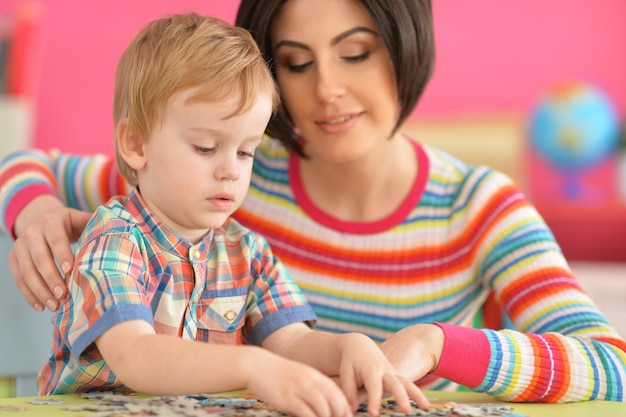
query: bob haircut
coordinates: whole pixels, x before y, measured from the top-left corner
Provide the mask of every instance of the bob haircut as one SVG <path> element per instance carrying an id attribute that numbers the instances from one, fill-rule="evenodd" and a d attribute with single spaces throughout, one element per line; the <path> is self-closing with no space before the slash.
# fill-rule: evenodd
<path id="1" fill-rule="evenodd" d="M 369 12 L 379 30 L 392 59 L 395 72 L 396 84 L 401 110 L 393 132 L 398 129 L 414 109 L 432 74 L 435 57 L 434 35 L 431 4 L 430 0 L 355 0 L 360 2 Z M 281 6 L 287 0 L 241 0 L 235 24 L 250 31 L 260 48 L 270 68 L 274 60 L 270 34 L 272 20 Z M 266 131 L 268 135 L 281 141 L 288 150 L 295 152 L 302 157 L 306 157 L 299 138 L 294 129 L 294 124 L 287 110 L 282 105 L 278 112 L 270 121 Z"/>
<path id="2" fill-rule="evenodd" d="M 275 112 L 280 100 L 275 81 L 256 43 L 248 31 L 216 18 L 190 13 L 173 15 L 150 22 L 133 39 L 120 58 L 116 73 L 113 110 L 115 126 L 126 119 L 129 134 L 137 135 L 141 140 L 148 140 L 151 132 L 161 122 L 166 104 L 174 92 L 184 89 L 199 87 L 198 91 L 189 101 L 219 102 L 232 94 L 238 94 L 241 98 L 239 105 L 229 117 L 244 114 L 253 107 L 260 94 L 270 94 Z M 136 185 L 136 172 L 126 164 L 118 151 L 116 142 L 116 157 L 120 172 L 132 185 Z"/>

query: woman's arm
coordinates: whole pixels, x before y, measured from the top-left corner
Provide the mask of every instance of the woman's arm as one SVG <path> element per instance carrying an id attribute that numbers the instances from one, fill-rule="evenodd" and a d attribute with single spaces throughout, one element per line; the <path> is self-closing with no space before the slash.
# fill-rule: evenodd
<path id="1" fill-rule="evenodd" d="M 14 225 L 22 210 L 26 206 L 37 196 L 46 195 L 56 196 L 64 206 L 78 210 L 92 212 L 97 206 L 106 202 L 114 195 L 127 195 L 130 187 L 117 171 L 114 158 L 102 155 L 80 156 L 60 153 L 56 151 L 47 152 L 34 149 L 14 152 L 0 161 L 0 226 L 15 238 L 20 235 L 14 229 Z M 23 224 L 22 229 L 29 225 Z"/>
<path id="2" fill-rule="evenodd" d="M 626 401 L 626 394 L 622 388 L 626 380 L 626 344 L 577 282 L 545 222 L 518 189 L 500 174 L 483 172 L 484 178 L 477 193 L 487 197 L 479 203 L 492 206 L 490 219 L 476 238 L 476 268 L 484 285 L 495 291 L 497 302 L 512 320 L 514 328 L 497 331 L 467 328 L 446 324 L 438 324 L 444 335 L 444 346 L 432 348 L 424 339 L 433 325 L 415 325 L 399 332 L 383 344 L 382 348 L 391 360 L 406 376 L 417 379 L 429 372 L 508 401 L 527 402 L 564 402 L 596 399 Z M 417 358 L 435 356 L 436 369 L 428 369 Z"/>
<path id="3" fill-rule="evenodd" d="M 18 288 L 28 303 L 39 312 L 46 306 L 53 311 L 58 308 L 58 301 L 66 295 L 66 289 L 59 267 L 67 274 L 73 259 L 70 243 L 76 240 L 82 231 L 91 211 L 114 195 L 128 193 L 129 187 L 117 171 L 113 159 L 102 155 L 83 157 L 36 150 L 26 150 L 12 153 L 0 162 L 0 226 L 16 240 L 9 257 L 11 272 Z"/>
<path id="4" fill-rule="evenodd" d="M 485 177 L 483 187 L 500 191 L 492 194 L 487 203 L 496 207 L 492 226 L 485 231 L 479 251 L 483 281 L 494 290 L 496 300 L 513 323 L 514 329 L 498 331 L 483 331 L 481 336 L 489 347 L 488 366 L 482 381 L 475 387 L 477 391 L 492 393 L 507 401 L 565 402 L 595 399 L 626 401 L 626 396 L 622 388 L 626 379 L 626 344 L 586 293 L 573 275 L 553 235 L 539 214 L 522 193 L 503 176 L 495 174 Z M 447 328 L 446 333 L 455 331 Z"/>

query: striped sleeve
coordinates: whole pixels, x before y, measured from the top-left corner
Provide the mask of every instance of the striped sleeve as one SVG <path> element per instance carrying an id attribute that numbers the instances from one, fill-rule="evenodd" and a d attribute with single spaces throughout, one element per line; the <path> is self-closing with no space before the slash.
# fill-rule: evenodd
<path id="1" fill-rule="evenodd" d="M 441 325 L 446 335 L 446 347 L 436 374 L 468 385 L 477 391 L 487 393 L 506 401 L 523 402 L 566 402 L 597 399 L 624 401 L 623 385 L 626 378 L 626 343 L 617 333 L 579 284 L 569 268 L 552 234 L 539 214 L 516 187 L 504 176 L 489 170 L 478 170 L 467 180 L 475 185 L 474 195 L 477 200 L 466 206 L 463 210 L 484 210 L 483 214 L 474 218 L 482 218 L 485 226 L 477 231 L 476 242 L 477 261 L 485 284 L 495 291 L 497 301 L 511 319 L 515 330 L 461 330 L 449 325 Z M 458 362 L 459 353 L 465 349 L 464 357 L 473 363 L 469 370 Z M 473 353 L 467 353 L 468 345 L 475 349 Z"/>
<path id="2" fill-rule="evenodd" d="M 130 188 L 118 171 L 112 157 L 102 155 L 90 156 L 80 156 L 61 153 L 55 150 L 47 152 L 32 149 L 14 152 L 0 161 L 0 228 L 14 237 L 13 228 L 16 217 L 22 208 L 35 197 L 46 194 L 58 196 L 68 207 L 92 212 L 97 206 L 106 202 L 112 196 L 121 194 L 127 195 Z"/>

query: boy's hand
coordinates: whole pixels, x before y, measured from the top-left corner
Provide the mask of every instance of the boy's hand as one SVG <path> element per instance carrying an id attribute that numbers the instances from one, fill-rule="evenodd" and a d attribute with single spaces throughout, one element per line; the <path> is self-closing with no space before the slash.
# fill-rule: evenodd
<path id="1" fill-rule="evenodd" d="M 310 366 L 272 354 L 268 359 L 260 362 L 255 368 L 247 388 L 264 401 L 277 407 L 284 412 L 297 417 L 352 417 L 353 414 L 346 398 L 337 385 L 328 377 Z"/>
<path id="2" fill-rule="evenodd" d="M 394 397 L 400 410 L 407 413 L 411 410 L 410 398 L 414 400 L 420 408 L 428 408 L 430 403 L 418 387 L 410 380 L 400 375 L 387 359 L 374 341 L 362 334 L 352 333 L 338 336 L 343 339 L 342 346 L 340 372 L 340 383 L 354 411 L 359 403 L 359 391 L 362 387 L 367 391 L 368 407 L 368 414 L 375 416 L 379 415 L 382 398 L 388 394 Z"/>

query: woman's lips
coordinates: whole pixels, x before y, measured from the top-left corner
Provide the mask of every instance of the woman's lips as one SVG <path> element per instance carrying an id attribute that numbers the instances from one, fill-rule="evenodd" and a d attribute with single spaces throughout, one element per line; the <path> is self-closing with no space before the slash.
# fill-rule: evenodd
<path id="1" fill-rule="evenodd" d="M 320 129 L 327 133 L 340 133 L 348 130 L 358 123 L 361 118 L 362 114 L 353 114 L 339 115 L 332 117 L 327 118 L 323 120 L 316 121 L 316 123 Z"/>

